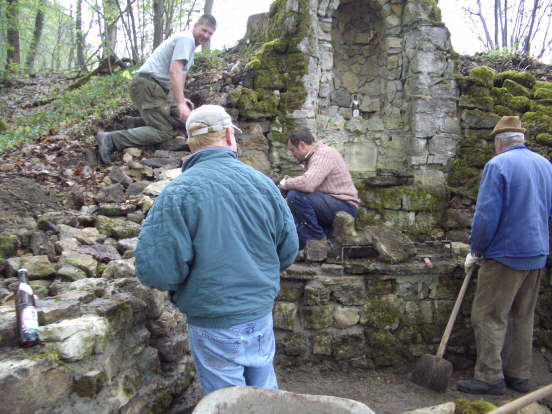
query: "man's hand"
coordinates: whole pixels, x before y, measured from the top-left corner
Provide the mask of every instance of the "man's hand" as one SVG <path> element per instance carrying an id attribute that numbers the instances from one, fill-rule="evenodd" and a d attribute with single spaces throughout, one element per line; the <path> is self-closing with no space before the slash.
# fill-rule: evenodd
<path id="1" fill-rule="evenodd" d="M 186 98 L 184 98 L 184 102 L 182 102 L 178 104 L 179 116 L 180 121 L 185 122 L 186 122 L 187 118 L 189 117 L 190 113 L 194 108 L 195 107 L 192 101 Z"/>
<path id="2" fill-rule="evenodd" d="M 287 190 L 286 183 L 286 179 L 287 181 L 288 176 L 284 176 L 284 178 L 279 182 L 278 187 L 283 190 Z"/>
<path id="3" fill-rule="evenodd" d="M 470 270 L 480 259 L 481 258 L 472 255 L 471 253 L 472 252 L 468 253 L 465 259 L 464 268 L 466 272 Z"/>

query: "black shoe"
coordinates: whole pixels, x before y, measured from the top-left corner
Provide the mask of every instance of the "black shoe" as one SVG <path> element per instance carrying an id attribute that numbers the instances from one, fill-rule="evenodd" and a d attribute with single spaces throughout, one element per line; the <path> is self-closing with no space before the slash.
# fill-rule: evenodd
<path id="1" fill-rule="evenodd" d="M 98 145 L 98 149 L 99 157 L 102 163 L 107 164 L 112 164 L 111 154 L 114 150 L 113 140 L 108 132 L 98 132 L 96 135 L 96 140 Z"/>
<path id="2" fill-rule="evenodd" d="M 501 395 L 505 393 L 506 391 L 505 381 L 501 379 L 495 382 L 487 382 L 475 379 L 469 380 L 463 380 L 456 383 L 458 390 L 463 392 L 475 394 L 484 394 Z"/>
<path id="3" fill-rule="evenodd" d="M 505 380 L 506 385 L 510 388 L 518 392 L 523 393 L 527 393 L 531 391 L 531 388 L 529 384 L 529 380 L 528 379 L 524 379 L 512 377 L 505 376 L 504 380 Z"/>

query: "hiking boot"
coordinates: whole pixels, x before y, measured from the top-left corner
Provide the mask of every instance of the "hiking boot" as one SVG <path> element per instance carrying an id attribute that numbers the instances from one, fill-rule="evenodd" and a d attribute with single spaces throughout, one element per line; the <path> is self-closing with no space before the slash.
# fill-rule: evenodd
<path id="1" fill-rule="evenodd" d="M 485 394 L 500 395 L 504 394 L 506 390 L 505 381 L 501 379 L 495 382 L 488 382 L 475 379 L 469 380 L 461 380 L 456 383 L 458 390 L 464 392 L 474 394 Z"/>
<path id="2" fill-rule="evenodd" d="M 508 387 L 518 392 L 523 393 L 527 393 L 531 391 L 531 388 L 529 384 L 529 380 L 528 379 L 524 379 L 512 377 L 505 376 L 504 380 L 507 386 Z"/>
<path id="3" fill-rule="evenodd" d="M 144 120 L 140 117 L 130 116 L 124 116 L 123 121 L 124 124 L 126 129 L 131 129 L 139 127 L 142 127 L 146 125 Z"/>
<path id="4" fill-rule="evenodd" d="M 98 132 L 96 135 L 96 139 L 98 146 L 98 151 L 99 157 L 101 162 L 105 164 L 112 164 L 111 153 L 115 150 L 113 142 L 110 133 L 106 132 Z"/>

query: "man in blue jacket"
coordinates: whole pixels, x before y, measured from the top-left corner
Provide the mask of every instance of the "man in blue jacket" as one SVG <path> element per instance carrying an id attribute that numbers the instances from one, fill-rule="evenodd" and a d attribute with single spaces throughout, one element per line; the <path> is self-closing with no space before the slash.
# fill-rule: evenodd
<path id="1" fill-rule="evenodd" d="M 298 252 L 298 241 L 293 218 L 278 189 L 268 177 L 239 161 L 236 153 L 237 147 L 232 120 L 221 106 L 205 105 L 192 111 L 185 124 L 189 138 L 188 143 L 193 153 L 184 165 L 182 174 L 167 186 L 156 200 L 143 224 L 135 253 L 137 277 L 144 285 L 169 292 L 172 300 L 187 317 L 188 332 L 197 373 L 205 394 L 224 387 L 246 385 L 277 389 L 278 385 L 273 366 L 275 347 L 272 317 L 272 309 L 279 290 L 280 273 L 294 262 Z"/>
<path id="2" fill-rule="evenodd" d="M 495 139 L 496 155 L 485 166 L 477 200 L 470 239 L 471 253 L 467 256 L 465 265 L 467 270 L 478 261 L 480 265 L 476 292 L 472 307 L 471 320 L 475 335 L 477 357 L 473 379 L 458 381 L 457 386 L 460 391 L 481 394 L 504 394 L 506 386 L 516 391 L 524 393 L 530 391 L 531 362 L 534 312 L 538 295 L 539 281 L 549 253 L 549 220 L 552 216 L 552 165 L 549 160 L 527 149 L 524 144 L 524 131 L 518 116 L 505 116 L 500 119 L 491 134 Z"/>

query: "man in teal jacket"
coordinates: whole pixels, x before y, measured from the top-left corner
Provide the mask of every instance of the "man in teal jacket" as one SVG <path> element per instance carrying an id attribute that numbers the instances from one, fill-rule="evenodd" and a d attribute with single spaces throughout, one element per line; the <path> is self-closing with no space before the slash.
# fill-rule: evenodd
<path id="1" fill-rule="evenodd" d="M 230 117 L 221 106 L 205 105 L 191 112 L 186 124 L 189 139 L 188 143 L 193 153 L 184 165 L 182 174 L 166 187 L 156 200 L 143 225 L 135 252 L 137 276 L 144 285 L 170 292 L 172 300 L 187 317 L 189 336 L 196 369 L 205 394 L 229 386 L 249 385 L 274 389 L 278 387 L 273 365 L 275 341 L 272 323 L 272 309 L 279 290 L 279 273 L 292 264 L 298 252 L 298 241 L 293 218 L 278 189 L 268 177 L 239 161 L 236 154 L 237 146 Z"/>

